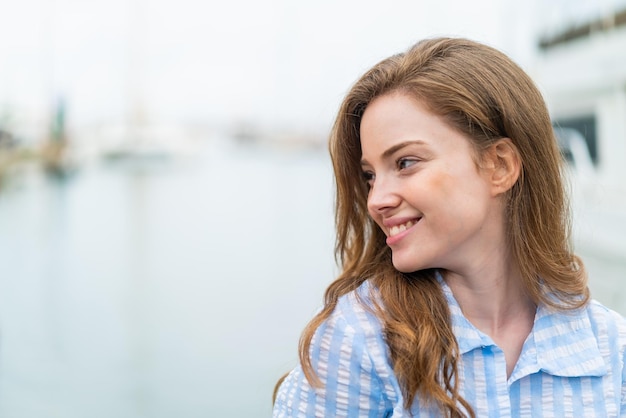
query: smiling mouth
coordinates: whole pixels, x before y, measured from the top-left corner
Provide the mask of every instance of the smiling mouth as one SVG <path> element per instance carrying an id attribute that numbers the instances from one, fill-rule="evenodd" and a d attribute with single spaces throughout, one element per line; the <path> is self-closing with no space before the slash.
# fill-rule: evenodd
<path id="1" fill-rule="evenodd" d="M 402 224 L 394 226 L 390 228 L 389 229 L 389 237 L 392 237 L 401 233 L 405 231 L 410 228 L 418 222 L 421 218 L 416 219 L 408 221 Z"/>

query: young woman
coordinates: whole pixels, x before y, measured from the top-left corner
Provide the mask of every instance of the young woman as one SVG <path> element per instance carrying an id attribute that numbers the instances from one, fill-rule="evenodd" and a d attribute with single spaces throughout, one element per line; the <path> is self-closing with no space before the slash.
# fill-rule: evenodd
<path id="1" fill-rule="evenodd" d="M 324 308 L 308 325 L 300 340 L 300 364 L 279 383 L 274 406 L 274 417 L 467 417 L 624 417 L 626 322 L 618 315 L 590 299 L 583 262 L 570 249 L 568 209 L 563 184 L 561 158 L 544 101 L 529 77 L 503 53 L 470 40 L 442 38 L 422 41 L 403 54 L 395 55 L 377 64 L 354 85 L 343 102 L 331 134 L 330 149 L 336 177 L 337 252 L 343 271 L 326 292 Z"/>

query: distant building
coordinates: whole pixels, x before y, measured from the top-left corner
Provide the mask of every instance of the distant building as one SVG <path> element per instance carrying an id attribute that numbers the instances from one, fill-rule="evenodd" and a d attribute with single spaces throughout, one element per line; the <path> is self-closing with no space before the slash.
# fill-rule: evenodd
<path id="1" fill-rule="evenodd" d="M 535 11 L 542 14 L 543 27 L 537 29 L 536 47 L 537 55 L 534 65 L 534 75 L 545 95 L 556 126 L 577 129 L 585 139 L 591 159 L 595 168 L 596 182 L 614 193 L 626 194 L 626 1 L 607 1 L 602 2 L 574 1 L 560 4 L 559 9 L 550 9 L 549 5 Z"/>
<path id="2" fill-rule="evenodd" d="M 569 157 L 584 163 L 572 165 L 570 173 L 574 219 L 573 226 L 573 241 L 577 252 L 582 256 L 589 274 L 591 288 L 594 296 L 620 312 L 626 312 L 626 291 L 623 280 L 626 271 L 626 0 L 583 1 L 579 0 L 553 0 L 549 2 L 536 1 L 534 14 L 539 26 L 535 22 L 535 38 L 532 74 L 545 95 L 561 145 L 571 146 Z"/>

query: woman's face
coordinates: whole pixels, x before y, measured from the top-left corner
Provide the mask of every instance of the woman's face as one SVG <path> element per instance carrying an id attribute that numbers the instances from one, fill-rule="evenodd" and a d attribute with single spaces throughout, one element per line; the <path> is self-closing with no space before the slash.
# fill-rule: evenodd
<path id="1" fill-rule="evenodd" d="M 472 146 L 466 137 L 451 127 L 412 97 L 402 93 L 393 93 L 376 98 L 365 110 L 360 127 L 362 154 L 362 171 L 369 186 L 368 209 L 371 216 L 387 236 L 387 243 L 392 250 L 394 267 L 404 273 L 429 268 L 443 268 L 461 273 L 468 268 L 480 267 L 504 241 L 503 206 L 492 190 L 490 170 L 478 168 Z"/>

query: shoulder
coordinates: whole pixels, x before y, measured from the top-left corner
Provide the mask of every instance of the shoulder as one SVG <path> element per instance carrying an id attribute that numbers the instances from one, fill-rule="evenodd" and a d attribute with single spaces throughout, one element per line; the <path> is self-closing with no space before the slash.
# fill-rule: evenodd
<path id="1" fill-rule="evenodd" d="M 596 343 L 598 351 L 604 360 L 605 364 L 614 375 L 618 375 L 622 377 L 622 382 L 626 375 L 626 371 L 624 365 L 626 354 L 626 319 L 618 313 L 595 300 L 591 300 L 584 308 L 584 313 Z"/>
<path id="2" fill-rule="evenodd" d="M 299 364 L 284 380 L 279 389 L 274 410 L 274 416 L 286 417 L 323 416 L 386 416 L 397 405 L 400 398 L 400 390 L 389 359 L 387 346 L 384 341 L 382 324 L 373 311 L 372 297 L 374 293 L 367 282 L 358 288 L 340 297 L 332 313 L 318 327 L 311 341 L 309 354 L 312 368 L 321 383 L 320 387 L 312 387 L 304 375 L 303 366 Z"/>
<path id="3" fill-rule="evenodd" d="M 595 328 L 600 329 L 604 328 L 608 332 L 620 337 L 626 339 L 626 320 L 622 315 L 600 303 L 596 300 L 591 300 L 586 307 L 586 310 L 590 320 Z"/>
<path id="4" fill-rule="evenodd" d="M 585 308 L 595 335 L 600 340 L 607 340 L 606 342 L 613 346 L 619 346 L 623 350 L 626 345 L 626 320 L 622 315 L 607 307 L 595 300 L 591 300 Z"/>
<path id="5" fill-rule="evenodd" d="M 376 308 L 383 308 L 377 288 L 366 280 L 363 284 L 353 291 L 340 297 L 334 311 L 325 323 L 320 328 L 323 337 L 318 340 L 317 348 L 326 341 L 332 341 L 328 334 L 332 333 L 336 342 L 341 341 L 341 343 L 328 348 L 339 357 L 340 361 L 350 359 L 358 364 L 359 373 L 368 375 L 377 381 L 386 399 L 396 405 L 401 398 L 400 389 L 393 369 L 390 352 L 385 339 L 384 323 L 376 314 Z M 324 329 L 324 327 L 332 327 L 332 330 Z M 314 358 L 316 353 L 312 352 Z"/>
<path id="6" fill-rule="evenodd" d="M 621 406 L 622 414 L 626 414 L 626 319 L 620 314 L 608 308 L 593 299 L 587 306 L 587 310 L 591 324 L 595 334 L 598 347 L 601 352 L 605 362 L 615 377 L 621 377 Z"/>
<path id="7" fill-rule="evenodd" d="M 345 358 L 349 357 L 359 362 L 361 367 L 365 367 L 369 365 L 374 373 L 390 369 L 390 361 L 387 347 L 384 336 L 384 331 L 382 322 L 375 312 L 376 302 L 376 291 L 367 280 L 356 289 L 340 297 L 334 309 L 327 319 L 319 326 L 312 340 L 310 352 L 313 362 L 324 359 L 324 352 L 331 359 L 335 357 Z"/>
<path id="8" fill-rule="evenodd" d="M 383 326 L 381 320 L 375 313 L 376 306 L 379 302 L 376 288 L 367 280 L 356 289 L 340 297 L 334 310 L 330 316 L 327 322 L 345 327 L 347 332 L 352 332 L 368 336 L 381 335 L 383 331 Z"/>

